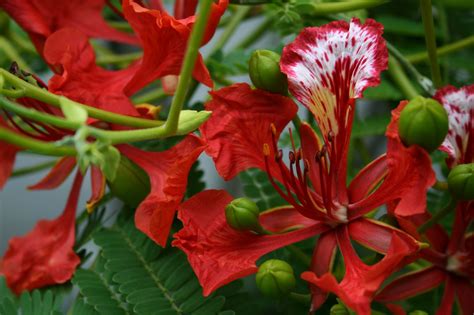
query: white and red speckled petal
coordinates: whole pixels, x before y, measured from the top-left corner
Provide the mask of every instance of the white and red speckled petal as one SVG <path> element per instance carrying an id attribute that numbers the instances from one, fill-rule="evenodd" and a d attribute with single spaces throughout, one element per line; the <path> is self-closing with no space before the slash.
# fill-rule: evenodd
<path id="1" fill-rule="evenodd" d="M 321 27 L 312 27 L 304 29 L 294 42 L 284 48 L 280 65 L 282 70 L 288 77 L 290 92 L 314 114 L 322 131 L 326 138 L 330 131 L 336 136 L 340 133 L 350 133 L 352 119 L 353 105 L 351 99 L 361 97 L 365 88 L 376 85 L 380 83 L 380 72 L 387 68 L 388 53 L 382 35 L 384 26 L 371 19 L 367 19 L 366 24 L 361 24 L 359 20 L 354 18 L 350 23 L 343 21 L 336 21 Z"/>
<path id="2" fill-rule="evenodd" d="M 474 84 L 457 89 L 452 86 L 447 86 L 437 91 L 435 97 L 444 107 L 447 110 L 449 119 L 449 131 L 447 136 L 440 149 L 448 153 L 449 157 L 447 162 L 451 168 L 458 164 L 469 163 L 474 163 Z"/>

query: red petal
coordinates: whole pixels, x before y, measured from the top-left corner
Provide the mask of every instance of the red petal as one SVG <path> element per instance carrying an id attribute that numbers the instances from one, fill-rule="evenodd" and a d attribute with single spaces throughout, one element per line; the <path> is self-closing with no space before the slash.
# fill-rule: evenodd
<path id="1" fill-rule="evenodd" d="M 195 13 L 198 2 L 197 0 L 177 0 L 175 1 L 174 10 L 174 17 L 177 19 L 184 19 L 191 16 Z"/>
<path id="2" fill-rule="evenodd" d="M 0 147 L 1 145 L 0 152 L 0 190 L 2 189 L 10 176 L 13 170 L 14 164 L 16 157 L 16 153 L 22 149 L 7 143 L 0 142 Z"/>
<path id="3" fill-rule="evenodd" d="M 203 288 L 203 294 L 207 296 L 218 288 L 236 279 L 255 273 L 257 269 L 255 263 L 257 259 L 267 253 L 290 244 L 300 241 L 323 232 L 328 228 L 322 224 L 317 223 L 309 227 L 283 234 L 271 235 L 258 235 L 248 231 L 240 232 L 229 227 L 226 222 L 224 208 L 234 198 L 224 191 L 214 190 L 207 190 L 196 195 L 180 205 L 178 217 L 183 222 L 184 228 L 174 235 L 175 239 L 172 244 L 185 252 Z"/>
<path id="4" fill-rule="evenodd" d="M 119 150 L 130 159 L 144 170 L 149 175 L 151 186 L 151 192 L 146 198 L 138 207 L 135 214 L 135 220 L 137 228 L 139 229 L 160 245 L 165 246 L 176 210 L 184 195 L 186 189 L 189 170 L 204 149 L 204 144 L 197 136 L 189 135 L 177 145 L 166 151 L 160 152 L 149 152 L 143 151 L 128 145 L 119 146 Z"/>
<path id="5" fill-rule="evenodd" d="M 463 314 L 474 314 L 474 285 L 469 279 L 465 279 L 457 278 L 456 281 L 456 287 L 455 289 L 457 297 L 458 302 Z"/>
<path id="6" fill-rule="evenodd" d="M 445 271 L 435 267 L 429 267 L 400 277 L 393 281 L 388 285 L 376 296 L 375 300 L 381 302 L 391 302 L 404 300 L 431 290 L 439 286 L 446 280 L 447 276 Z"/>
<path id="7" fill-rule="evenodd" d="M 35 190 L 45 190 L 54 189 L 61 185 L 69 176 L 75 167 L 76 165 L 76 157 L 64 157 L 59 159 L 57 163 L 53 166 L 48 174 L 37 183 L 28 187 L 28 189 Z"/>
<path id="8" fill-rule="evenodd" d="M 130 95 L 157 78 L 169 75 L 179 75 L 191 30 L 195 19 L 177 20 L 163 11 L 146 9 L 135 2 L 131 0 L 123 0 L 123 12 L 126 18 L 134 30 L 140 38 L 144 51 L 144 53 L 140 68 L 132 80 L 126 87 L 126 92 Z M 199 56 L 193 74 L 195 79 L 211 87 L 213 83 L 209 73 L 203 61 L 201 56 Z M 213 4 L 208 28 L 216 27 L 227 6 L 227 1 L 221 1 L 217 4 Z M 209 31 L 206 36 L 211 37 L 214 31 Z"/>
<path id="9" fill-rule="evenodd" d="M 452 310 L 454 305 L 455 291 L 455 285 L 453 279 L 450 277 L 448 277 L 446 283 L 443 296 L 441 302 L 441 303 L 436 313 L 436 315 L 445 315 L 452 314 Z"/>
<path id="10" fill-rule="evenodd" d="M 296 98 L 314 114 L 326 143 L 330 143 L 329 151 L 332 164 L 339 163 L 334 168 L 337 173 L 338 182 L 345 183 L 346 171 L 346 161 L 349 141 L 355 107 L 354 99 L 361 97 L 365 88 L 376 85 L 380 83 L 380 72 L 387 68 L 388 53 L 382 36 L 383 26 L 371 19 L 367 19 L 364 25 L 359 20 L 354 18 L 350 23 L 343 21 L 336 21 L 320 27 L 313 27 L 305 28 L 292 43 L 284 48 L 280 65 L 282 70 L 288 77 L 290 91 Z"/>
<path id="11" fill-rule="evenodd" d="M 352 221 L 348 224 L 348 227 L 351 238 L 366 247 L 379 253 L 385 254 L 389 251 L 394 235 L 401 239 L 415 251 L 419 248 L 419 244 L 413 237 L 402 231 L 391 226 L 378 221 L 365 218 L 360 218 L 360 219 Z"/>
<path id="12" fill-rule="evenodd" d="M 79 31 L 74 29 L 62 29 L 49 36 L 45 44 L 44 53 L 45 60 L 54 68 L 59 70 L 58 73 L 51 78 L 48 85 L 50 91 L 54 93 L 66 96 L 76 101 L 108 111 L 125 115 L 138 116 L 138 113 L 124 92 L 125 85 L 129 82 L 136 71 L 137 66 L 132 66 L 126 69 L 117 71 L 109 71 L 97 66 L 95 62 L 95 55 L 93 49 L 85 35 Z"/>
<path id="13" fill-rule="evenodd" d="M 439 90 L 434 97 L 441 103 L 448 112 L 449 120 L 449 131 L 447 136 L 440 149 L 450 154 L 447 163 L 451 168 L 458 164 L 474 163 L 474 84 L 457 89 L 452 86 L 447 86 Z"/>
<path id="14" fill-rule="evenodd" d="M 415 252 L 411 244 L 408 244 L 395 233 L 393 235 L 389 251 L 385 257 L 377 264 L 370 266 L 364 264 L 357 255 L 351 244 L 348 229 L 343 226 L 336 230 L 338 243 L 344 258 L 346 268 L 346 272 L 341 283 L 338 283 L 331 273 L 327 273 L 319 277 L 314 272 L 306 272 L 302 274 L 302 278 L 320 287 L 321 289 L 335 293 L 344 303 L 360 315 L 370 315 L 371 311 L 370 304 L 376 291 L 378 290 L 383 281 L 399 268 L 400 268 L 405 257 Z"/>
<path id="15" fill-rule="evenodd" d="M 435 175 L 431 167 L 431 160 L 427 152 L 423 149 L 417 146 L 405 147 L 401 141 L 398 134 L 398 122 L 401 111 L 408 102 L 404 101 L 392 112 L 392 119 L 388 127 L 386 134 L 388 141 L 388 149 L 386 158 L 388 166 L 388 173 L 382 185 L 373 193 L 366 198 L 349 206 L 351 217 L 356 217 L 364 214 L 390 201 L 397 200 L 398 202 L 394 210 L 395 215 L 400 216 L 409 216 L 424 213 L 426 209 L 426 198 L 427 190 L 435 183 L 436 179 Z"/>
<path id="16" fill-rule="evenodd" d="M 2 271 L 6 278 L 8 286 L 16 293 L 18 294 L 25 290 L 29 290 L 55 284 L 63 283 L 70 279 L 80 261 L 79 257 L 75 253 L 73 249 L 75 239 L 75 216 L 78 199 L 82 182 L 82 175 L 78 172 L 76 176 L 67 202 L 64 211 L 60 216 L 53 220 L 42 220 L 37 223 L 32 231 L 22 237 L 17 237 L 10 240 L 8 249 L 3 258 L 2 267 Z"/>
<path id="17" fill-rule="evenodd" d="M 259 219 L 260 224 L 267 230 L 274 233 L 280 233 L 302 228 L 314 225 L 314 220 L 306 217 L 300 214 L 295 208 L 291 207 L 278 207 L 261 212 Z"/>
<path id="18" fill-rule="evenodd" d="M 97 203 L 101 200 L 104 195 L 106 186 L 106 179 L 99 167 L 95 166 L 91 166 L 90 170 L 91 186 L 91 195 L 87 203 L 86 208 L 89 213 L 93 212 Z"/>
<path id="19" fill-rule="evenodd" d="M 58 30 L 68 27 L 75 28 L 84 33 L 89 37 L 102 38 L 132 44 L 137 44 L 137 40 L 135 36 L 120 32 L 108 25 L 103 18 L 102 13 L 105 4 L 105 0 L 70 0 L 66 1 L 46 0 L 5 0 L 0 2 L 0 7 L 4 9 L 31 37 L 39 52 L 41 53 L 44 42 L 48 36 Z"/>
<path id="20" fill-rule="evenodd" d="M 205 104 L 206 110 L 212 111 L 212 116 L 200 129 L 203 137 L 207 143 L 206 153 L 213 158 L 218 172 L 224 179 L 229 180 L 242 171 L 252 167 L 256 167 L 265 170 L 265 165 L 263 151 L 263 144 L 268 143 L 271 151 L 269 161 L 273 167 L 272 176 L 279 178 L 280 174 L 278 167 L 274 162 L 273 156 L 271 124 L 275 125 L 278 139 L 279 134 L 296 113 L 298 107 L 289 98 L 257 89 L 253 91 L 248 84 L 240 83 L 211 92 L 212 100 Z"/>
<path id="21" fill-rule="evenodd" d="M 322 234 L 319 238 L 313 253 L 310 269 L 310 271 L 314 272 L 317 276 L 321 276 L 326 273 L 330 272 L 333 264 L 336 251 L 335 252 L 337 243 L 335 235 L 336 234 L 331 231 Z M 312 296 L 311 311 L 315 311 L 327 300 L 328 293 L 317 286 L 310 284 L 310 287 Z"/>
<path id="22" fill-rule="evenodd" d="M 406 315 L 406 313 L 401 306 L 393 304 L 386 304 L 387 309 L 389 309 L 393 315 Z"/>
<path id="23" fill-rule="evenodd" d="M 388 171 L 387 166 L 387 162 L 386 155 L 382 155 L 376 159 L 362 169 L 354 178 L 351 182 L 349 188 L 349 199 L 351 203 L 359 201 L 370 194 L 376 187 L 386 175 Z"/>

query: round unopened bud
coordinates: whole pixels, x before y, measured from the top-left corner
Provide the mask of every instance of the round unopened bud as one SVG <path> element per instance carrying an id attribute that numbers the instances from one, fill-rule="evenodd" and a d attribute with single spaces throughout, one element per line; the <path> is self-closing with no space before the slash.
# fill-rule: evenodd
<path id="1" fill-rule="evenodd" d="M 337 305 L 333 305 L 330 310 L 330 315 L 348 315 L 350 314 L 346 307 L 340 304 L 335 304 Z"/>
<path id="2" fill-rule="evenodd" d="M 416 310 L 411 312 L 410 311 L 409 315 L 428 315 L 428 313 L 424 311 L 420 310 Z"/>
<path id="3" fill-rule="evenodd" d="M 474 163 L 469 164 L 461 164 L 454 167 L 449 174 L 448 179 L 448 185 L 451 192 L 457 199 L 462 200 L 474 200 Z"/>
<path id="4" fill-rule="evenodd" d="M 271 92 L 284 95 L 287 93 L 288 85 L 286 76 L 281 72 L 279 63 L 280 61 L 280 55 L 274 52 L 267 50 L 257 50 L 252 53 L 249 63 L 249 74 L 252 82 L 257 88 Z"/>
<path id="5" fill-rule="evenodd" d="M 144 170 L 124 156 L 122 154 L 120 161 L 120 163 L 113 181 L 108 181 L 109 188 L 113 195 L 117 197 L 128 205 L 134 207 L 138 206 L 143 199 L 150 193 L 150 181 L 148 175 Z"/>
<path id="6" fill-rule="evenodd" d="M 292 267 L 285 261 L 274 259 L 265 262 L 260 266 L 256 276 L 256 283 L 258 288 L 264 295 L 275 298 L 283 296 L 289 293 L 293 290 L 296 284 L 296 281 Z"/>
<path id="7" fill-rule="evenodd" d="M 429 152 L 436 150 L 440 146 L 448 132 L 449 125 L 447 112 L 440 103 L 433 99 L 418 96 L 408 103 L 401 113 L 399 123 L 399 133 L 401 138 L 405 145 L 411 146 L 416 144 L 422 147 Z"/>
<path id="8" fill-rule="evenodd" d="M 252 230 L 256 231 L 260 229 L 259 216 L 260 211 L 256 203 L 249 199 L 244 197 L 235 199 L 225 207 L 225 214 L 228 224 L 233 228 L 237 230 Z"/>

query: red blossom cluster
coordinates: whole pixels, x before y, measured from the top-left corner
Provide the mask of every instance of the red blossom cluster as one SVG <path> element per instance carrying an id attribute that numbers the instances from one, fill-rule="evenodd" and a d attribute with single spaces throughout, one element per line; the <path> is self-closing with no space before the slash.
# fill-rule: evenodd
<path id="1" fill-rule="evenodd" d="M 165 152 L 146 152 L 130 145 L 118 145 L 119 152 L 144 169 L 150 178 L 151 192 L 138 206 L 135 216 L 136 226 L 158 244 L 165 247 L 176 212 L 184 227 L 173 236 L 172 245 L 185 252 L 206 296 L 230 282 L 257 272 L 256 261 L 266 254 L 302 240 L 313 239 L 315 244 L 309 269 L 300 275 L 311 289 L 311 311 L 317 311 L 331 292 L 358 314 L 369 315 L 372 301 L 384 303 L 394 314 L 406 314 L 398 302 L 444 284 L 444 294 L 437 315 L 451 314 L 455 300 L 464 314 L 474 314 L 474 237 L 468 230 L 474 218 L 474 201 L 462 201 L 457 204 L 452 232 L 448 233 L 437 223 L 420 234 L 417 229 L 431 218 L 427 208 L 426 192 L 436 181 L 429 153 L 416 145 L 407 147 L 399 136 L 398 123 L 401 112 L 408 102 L 403 100 L 392 112 L 392 118 L 386 132 L 387 151 L 367 165 L 348 183 L 348 155 L 356 103 L 367 87 L 379 85 L 381 72 L 387 68 L 388 56 L 381 24 L 368 18 L 363 25 L 357 18 L 304 29 L 293 41 L 284 47 L 280 64 L 281 70 L 287 78 L 291 97 L 251 88 L 247 83 L 240 83 L 209 92 L 212 99 L 204 105 L 213 115 L 200 129 L 200 136 L 189 134 L 178 144 Z M 134 30 L 133 34 L 121 33 L 107 26 L 100 13 L 106 1 L 16 1 L 2 0 L 0 4 L 27 32 L 54 75 L 45 86 L 50 92 L 111 112 L 138 117 L 151 118 L 134 107 L 128 98 L 152 81 L 178 75 L 195 16 L 197 1 L 176 1 L 174 17 L 165 11 L 160 1 L 123 0 L 123 16 Z M 26 236 L 12 239 L 0 267 L 10 287 L 16 292 L 64 282 L 70 279 L 80 260 L 73 250 L 75 230 L 75 212 L 83 175 L 78 171 L 63 215 L 51 221 L 42 221 Z M 263 169 L 276 192 L 286 201 L 286 205 L 261 212 L 258 221 L 266 233 L 236 230 L 226 221 L 225 208 L 234 198 L 225 190 L 205 190 L 182 203 L 190 168 L 203 150 L 212 158 L 219 174 L 227 181 L 249 168 Z M 434 96 L 449 113 L 449 133 L 440 149 L 448 153 L 448 167 L 474 162 L 474 84 L 460 89 L 445 87 Z M 144 56 L 123 70 L 111 71 L 97 66 L 90 40 L 91 36 L 141 46 Z M 301 149 L 294 144 L 288 154 L 278 147 L 280 135 L 297 113 L 298 106 L 291 96 L 310 111 L 319 128 L 317 133 L 311 123 L 305 121 L 294 133 L 300 136 Z M 31 189 L 53 189 L 63 183 L 76 166 L 75 157 L 63 157 L 41 182 L 33 185 Z M 0 120 L 1 127 L 52 142 L 60 139 L 70 131 L 41 125 L 43 133 L 31 133 L 14 124 L 13 120 Z M 0 187 L 9 178 L 18 148 L 3 142 L 0 152 Z M 88 204 L 92 208 L 104 194 L 106 180 L 99 168 L 91 167 L 92 195 Z M 227 6 L 227 1 L 221 0 L 214 4 L 202 45 L 210 40 Z M 355 250 L 355 242 L 384 257 L 372 265 L 365 264 Z M 212 80 L 200 56 L 193 73 L 195 79 L 211 87 Z M 25 98 L 20 101 L 24 106 L 60 115 L 57 109 L 36 100 Z M 332 270 L 337 250 L 341 253 L 345 267 L 344 277 L 338 282 Z M 367 215 L 383 206 L 396 224 L 390 225 Z M 407 274 L 404 267 L 420 259 L 429 262 L 429 267 Z M 120 129 L 125 127 L 109 124 L 105 128 Z M 97 120 L 89 119 L 88 124 L 100 124 Z"/>

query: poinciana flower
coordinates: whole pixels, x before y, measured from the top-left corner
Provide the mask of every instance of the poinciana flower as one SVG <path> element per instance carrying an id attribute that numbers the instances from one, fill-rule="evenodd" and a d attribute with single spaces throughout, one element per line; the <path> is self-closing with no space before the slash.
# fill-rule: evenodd
<path id="1" fill-rule="evenodd" d="M 181 65 L 187 40 L 195 17 L 188 17 L 181 26 L 164 13 L 143 8 L 131 1 L 125 1 L 124 13 L 132 22 L 144 44 L 144 57 L 138 62 L 121 71 L 109 71 L 96 66 L 94 53 L 87 36 L 77 29 L 63 28 L 49 36 L 44 44 L 43 56 L 56 73 L 47 84 L 39 83 L 52 92 L 101 109 L 125 115 L 138 116 L 138 112 L 129 100 L 129 96 L 155 79 L 168 74 L 177 74 Z M 119 147 L 121 153 L 136 163 L 148 173 L 151 184 L 151 192 L 137 209 L 136 216 L 137 227 L 158 243 L 164 246 L 178 205 L 183 197 L 187 182 L 187 176 L 191 167 L 204 148 L 202 141 L 194 136 L 188 136 L 179 144 L 164 152 L 147 152 L 125 145 Z M 45 267 L 43 257 L 19 266 L 15 266 L 29 250 L 29 246 L 16 246 L 9 249 L 8 259 L 4 259 L 2 269 L 9 283 L 20 282 L 29 284 L 18 289 L 29 289 L 50 283 L 59 279 L 51 275 L 47 283 L 38 282 L 31 279 L 33 272 L 32 266 L 39 268 Z M 44 141 L 57 141 L 72 133 L 68 131 L 49 126 L 23 118 L 23 122 L 33 127 L 33 132 L 26 130 L 10 119 L 8 124 L 2 122 L 2 126 Z M 36 189 L 53 189 L 60 185 L 73 171 L 77 162 L 75 157 L 66 157 L 59 160 L 46 177 L 29 188 Z M 105 177 L 97 166 L 91 166 L 91 175 L 92 195 L 88 202 L 88 208 L 92 209 L 101 198 L 105 190 Z M 11 172 L 15 155 L 19 149 L 9 145 L 2 146 L 0 179 L 2 186 Z M 74 242 L 74 229 L 63 222 L 64 214 L 48 224 L 48 228 L 62 233 L 73 241 L 63 244 L 72 250 Z M 213 11 L 205 40 L 209 40 L 217 24 L 227 5 L 227 1 L 222 1 L 218 4 L 213 4 Z M 61 115 L 60 111 L 48 105 L 31 99 L 24 98 L 19 101 L 24 105 L 49 114 Z M 197 78 L 212 84 L 207 69 L 197 66 L 195 73 Z M 169 49 L 155 45 L 156 41 L 152 34 L 165 36 L 161 39 Z M 70 278 L 76 265 L 63 274 L 62 282 Z M 76 208 L 69 205 L 65 211 L 74 218 Z M 38 238 L 45 237 L 44 232 L 31 232 Z M 17 268 L 25 268 L 21 276 L 15 275 Z M 165 23 L 156 23 L 159 18 L 168 21 Z M 107 125 L 111 130 L 122 126 Z M 102 123 L 91 119 L 89 123 L 93 124 Z M 142 14 L 149 14 L 148 18 L 140 15 Z M 147 46 L 147 41 L 155 43 Z M 153 28 L 159 29 L 153 34 Z M 157 49 L 152 53 L 148 49 Z M 173 58 L 168 58 L 172 52 Z"/>
<path id="2" fill-rule="evenodd" d="M 388 152 L 361 170 L 348 187 L 346 183 L 347 154 L 356 100 L 366 87 L 378 84 L 380 72 L 387 67 L 387 54 L 382 35 L 382 26 L 369 18 L 363 26 L 356 18 L 349 23 L 340 20 L 321 27 L 307 28 L 290 44 L 284 48 L 280 67 L 288 76 L 290 92 L 313 113 L 323 136 L 322 141 L 308 124 L 304 123 L 300 127 L 301 149 L 293 148 L 289 155 L 290 167 L 284 165 L 282 152 L 277 145 L 279 134 L 296 113 L 296 105 L 288 98 L 258 90 L 251 90 L 247 84 L 237 84 L 211 93 L 213 100 L 206 104 L 206 109 L 213 111 L 211 119 L 201 128 L 202 136 L 208 144 L 206 152 L 214 159 L 218 172 L 227 180 L 246 168 L 256 167 L 266 171 L 273 186 L 289 205 L 266 211 L 260 215 L 261 226 L 275 235 L 258 235 L 251 232 L 236 232 L 225 222 L 224 206 L 233 199 L 223 191 L 208 191 L 198 194 L 180 206 L 179 216 L 185 227 L 175 235 L 174 245 L 185 251 L 207 295 L 222 285 L 256 271 L 255 261 L 263 255 L 278 248 L 320 234 L 309 270 L 301 276 L 311 283 L 313 296 L 312 309 L 317 309 L 326 299 L 327 291 L 335 292 L 350 307 L 362 314 L 370 314 L 370 302 L 384 279 L 404 264 L 404 260 L 419 249 L 419 243 L 407 234 L 383 223 L 365 218 L 364 215 L 386 203 L 397 201 L 396 212 L 401 215 L 411 215 L 424 212 L 426 191 L 435 181 L 429 157 L 422 149 L 415 147 L 405 148 L 399 139 L 388 132 Z M 377 265 L 367 266 L 358 257 L 351 244 L 351 239 L 386 256 Z M 341 250 L 346 266 L 346 275 L 340 284 L 330 272 L 337 244 Z"/>
<path id="3" fill-rule="evenodd" d="M 445 285 L 444 294 L 437 312 L 438 315 L 451 314 L 456 300 L 459 304 L 463 314 L 472 314 L 474 310 L 474 302 L 472 298 L 474 294 L 474 286 L 472 282 L 474 278 L 474 236 L 468 232 L 468 228 L 473 219 L 474 207 L 474 201 L 459 201 L 455 209 L 455 218 L 452 231 L 450 236 L 440 225 L 435 225 L 426 231 L 425 235 L 431 247 L 420 252 L 420 257 L 433 265 L 398 278 L 391 283 L 378 294 L 376 299 L 382 302 L 391 302 L 409 298 L 437 287 L 444 283 Z M 449 132 L 440 149 L 448 153 L 447 164 L 451 168 L 459 164 L 474 163 L 474 84 L 459 89 L 449 86 L 440 90 L 435 94 L 435 98 L 442 103 L 449 114 Z M 401 227 L 415 237 L 421 239 L 416 229 L 432 217 L 428 213 L 407 218 L 397 217 Z"/>

